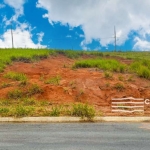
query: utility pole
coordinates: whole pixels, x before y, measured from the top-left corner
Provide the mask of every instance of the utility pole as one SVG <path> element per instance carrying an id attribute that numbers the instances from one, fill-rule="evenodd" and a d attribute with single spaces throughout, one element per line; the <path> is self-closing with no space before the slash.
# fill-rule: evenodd
<path id="1" fill-rule="evenodd" d="M 12 25 L 12 21 L 11 24 L 11 34 L 12 44 L 12 48 L 14 48 L 14 43 L 13 36 Z"/>
<path id="2" fill-rule="evenodd" d="M 114 40 L 115 44 L 114 42 L 115 49 L 114 50 L 116 53 L 116 40 L 117 42 L 116 37 L 116 29 L 114 25 L 114 36 L 115 42 Z"/>

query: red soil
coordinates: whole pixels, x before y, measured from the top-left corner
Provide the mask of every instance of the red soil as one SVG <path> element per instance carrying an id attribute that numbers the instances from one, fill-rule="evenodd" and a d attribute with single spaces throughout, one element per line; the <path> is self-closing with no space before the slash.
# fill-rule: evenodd
<path id="1" fill-rule="evenodd" d="M 46 100 L 52 103 L 61 104 L 68 104 L 78 102 L 88 103 L 94 105 L 97 110 L 101 110 L 104 115 L 125 115 L 123 114 L 111 113 L 111 99 L 114 98 L 130 97 L 141 98 L 146 98 L 150 99 L 150 81 L 145 79 L 139 78 L 133 74 L 126 74 L 114 73 L 112 79 L 106 79 L 104 76 L 104 72 L 100 70 L 92 69 L 76 69 L 74 70 L 70 68 L 76 60 L 70 59 L 60 55 L 56 57 L 52 56 L 47 59 L 39 61 L 40 62 L 29 63 L 15 62 L 11 65 L 6 68 L 4 72 L 0 74 L 0 79 L 1 83 L 5 82 L 6 83 L 10 83 L 13 85 L 10 87 L 0 89 L 0 99 L 8 97 L 7 96 L 8 91 L 20 88 L 17 81 L 8 80 L 3 77 L 3 75 L 10 71 L 18 72 L 26 74 L 28 78 L 30 83 L 39 85 L 43 90 L 45 92 L 41 93 L 35 95 L 35 98 L 39 100 Z M 45 84 L 44 81 L 45 80 L 52 77 L 54 77 L 58 74 L 61 78 L 60 85 L 55 85 Z M 125 89 L 121 90 L 118 90 L 113 87 L 118 83 L 124 84 Z M 145 115 L 150 115 L 150 105 L 145 105 Z M 123 63 L 129 64 L 130 62 L 127 60 L 122 60 Z M 129 79 L 133 76 L 131 81 Z M 132 115 L 138 115 L 136 114 L 129 114 Z"/>

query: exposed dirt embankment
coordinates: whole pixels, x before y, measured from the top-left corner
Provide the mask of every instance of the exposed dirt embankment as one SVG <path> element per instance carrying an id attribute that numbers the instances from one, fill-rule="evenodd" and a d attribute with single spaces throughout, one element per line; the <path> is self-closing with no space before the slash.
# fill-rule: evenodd
<path id="1" fill-rule="evenodd" d="M 49 101 L 53 103 L 66 104 L 77 102 L 81 102 L 88 103 L 94 105 L 97 110 L 101 110 L 104 115 L 121 115 L 119 114 L 111 114 L 111 99 L 119 97 L 119 98 L 124 97 L 146 98 L 150 98 L 150 81 L 145 79 L 139 78 L 133 74 L 117 73 L 113 73 L 113 76 L 111 78 L 107 78 L 102 70 L 98 70 L 94 68 L 90 69 L 72 69 L 72 65 L 76 61 L 65 57 L 60 55 L 61 56 L 54 57 L 54 56 L 44 60 L 38 62 L 30 63 L 14 62 L 12 65 L 7 67 L 4 72 L 0 74 L 0 79 L 1 83 L 10 83 L 11 86 L 4 88 L 0 88 L 0 98 L 7 98 L 8 92 L 15 89 L 19 89 L 24 90 L 28 88 L 27 84 L 25 87 L 19 86 L 17 81 L 13 81 L 9 79 L 4 78 L 3 75 L 10 71 L 22 73 L 26 74 L 28 79 L 29 84 L 36 84 L 43 89 L 43 92 L 35 95 L 34 97 L 39 100 L 45 100 Z M 58 83 L 49 84 L 45 82 L 52 78 L 56 78 L 59 77 Z M 145 108 L 145 113 L 146 115 L 150 114 L 150 107 L 148 104 Z M 123 60 L 123 62 L 128 64 L 130 62 L 127 60 Z"/>

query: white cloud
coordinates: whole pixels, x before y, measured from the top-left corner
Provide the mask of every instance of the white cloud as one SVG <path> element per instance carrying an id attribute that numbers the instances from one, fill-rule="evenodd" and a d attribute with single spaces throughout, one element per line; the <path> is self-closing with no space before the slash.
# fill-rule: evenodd
<path id="1" fill-rule="evenodd" d="M 43 41 L 44 33 L 42 31 L 41 33 L 37 33 L 38 39 L 38 43 L 41 43 Z"/>
<path id="2" fill-rule="evenodd" d="M 14 8 L 18 15 L 19 14 L 23 14 L 23 6 L 26 1 L 27 0 L 4 0 L 5 3 Z"/>
<path id="3" fill-rule="evenodd" d="M 102 46 L 105 46 L 110 43 L 113 43 L 114 39 L 112 38 L 106 38 L 114 36 L 114 26 L 116 26 L 117 34 L 120 38 L 118 42 L 119 45 L 123 44 L 128 38 L 129 33 L 133 30 L 137 30 L 136 31 L 140 30 L 142 35 L 144 36 L 147 32 L 147 31 L 150 27 L 150 10 L 149 8 L 150 4 L 150 0 L 114 0 L 72 0 L 74 1 L 68 0 L 38 0 L 37 7 L 40 8 L 40 7 L 45 9 L 49 12 L 42 17 L 48 18 L 48 19 L 50 23 L 56 22 L 60 22 L 63 24 L 68 24 L 72 27 L 81 26 L 83 30 L 85 37 L 85 41 L 83 41 L 82 45 L 86 45 L 84 44 L 89 43 L 94 39 L 100 39 Z"/>
<path id="4" fill-rule="evenodd" d="M 34 43 L 32 39 L 32 35 L 29 29 L 28 28 L 29 25 L 27 24 L 21 24 L 23 25 L 19 26 L 14 30 L 13 31 L 14 47 L 17 48 L 43 48 L 47 47 L 45 45 L 41 45 L 42 39 L 44 35 L 45 34 L 41 33 L 37 34 L 38 42 L 37 44 Z M 6 31 L 0 38 L 0 47 L 3 48 L 11 48 L 12 46 L 11 30 L 10 29 Z"/>
<path id="5" fill-rule="evenodd" d="M 149 42 L 145 40 L 143 40 L 138 37 L 137 37 L 133 40 L 136 42 L 133 48 L 135 50 L 141 50 L 146 51 L 150 51 L 150 42 Z"/>

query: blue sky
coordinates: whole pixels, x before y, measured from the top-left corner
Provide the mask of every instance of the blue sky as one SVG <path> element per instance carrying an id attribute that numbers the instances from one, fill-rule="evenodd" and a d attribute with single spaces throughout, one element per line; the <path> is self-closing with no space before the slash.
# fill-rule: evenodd
<path id="1" fill-rule="evenodd" d="M 125 0 L 127 1 L 119 0 L 52 0 L 0 0 L 0 22 L 1 20 L 0 29 L 0 48 L 6 47 L 7 48 L 12 47 L 11 32 L 11 24 L 12 26 L 13 35 L 14 41 L 14 45 L 17 49 L 18 47 L 27 48 L 48 48 L 63 49 L 86 50 L 101 50 L 110 51 L 114 50 L 114 26 L 116 27 L 117 45 L 117 50 L 127 50 L 150 51 L 150 1 L 148 0 Z"/>

